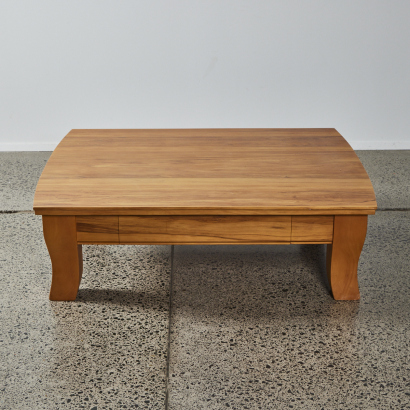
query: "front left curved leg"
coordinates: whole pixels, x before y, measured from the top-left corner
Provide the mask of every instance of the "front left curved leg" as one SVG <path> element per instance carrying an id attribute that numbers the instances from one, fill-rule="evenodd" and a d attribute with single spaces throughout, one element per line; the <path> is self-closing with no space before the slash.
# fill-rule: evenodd
<path id="1" fill-rule="evenodd" d="M 45 240 L 51 260 L 52 266 L 52 280 L 49 299 L 57 301 L 70 301 L 75 300 L 81 280 L 83 264 L 82 255 L 82 246 L 77 244 L 77 237 L 75 216 L 55 216 L 43 215 L 43 231 Z"/>

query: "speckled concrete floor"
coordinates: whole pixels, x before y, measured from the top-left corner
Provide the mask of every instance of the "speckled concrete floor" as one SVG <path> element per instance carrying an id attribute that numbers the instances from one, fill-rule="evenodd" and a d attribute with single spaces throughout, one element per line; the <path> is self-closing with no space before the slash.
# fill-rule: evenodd
<path id="1" fill-rule="evenodd" d="M 2 232 L 0 239 L 1 288 L 0 307 L 1 335 L 0 342 L 0 409 L 46 409 L 73 408 L 97 409 L 142 408 L 163 408 L 165 397 L 166 365 L 169 307 L 170 248 L 165 246 L 84 246 L 84 276 L 77 299 L 74 303 L 48 301 L 51 266 L 42 236 L 41 218 L 31 214 L 1 214 L 0 221 Z"/>
<path id="2" fill-rule="evenodd" d="M 30 213 L 35 186 L 49 153 L 0 153 L 0 409 L 118 409 L 122 408 L 173 409 L 276 409 L 289 408 L 312 409 L 410 409 L 410 271 L 408 262 L 410 251 L 409 151 L 359 151 L 360 156 L 374 184 L 380 210 L 369 219 L 368 234 L 359 264 L 360 302 L 336 302 L 331 298 L 324 272 L 324 246 L 175 246 L 173 257 L 172 289 L 170 293 L 171 246 L 84 246 L 84 276 L 76 302 L 50 302 L 48 298 L 51 266 L 42 236 L 41 218 Z"/>

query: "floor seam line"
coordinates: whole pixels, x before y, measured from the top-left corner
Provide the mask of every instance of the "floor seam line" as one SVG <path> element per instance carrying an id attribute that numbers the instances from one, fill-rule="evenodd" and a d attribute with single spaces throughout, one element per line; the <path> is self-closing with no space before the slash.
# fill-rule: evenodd
<path id="1" fill-rule="evenodd" d="M 169 306 L 168 329 L 167 352 L 166 373 L 166 378 L 165 376 L 166 385 L 165 408 L 165 410 L 168 410 L 169 406 L 169 378 L 170 358 L 171 336 L 171 329 L 172 307 L 173 281 L 174 265 L 174 245 L 171 245 L 171 265 L 170 278 L 169 301 Z"/>
<path id="2" fill-rule="evenodd" d="M 382 211 L 410 211 L 410 208 L 380 208 L 382 209 L 377 209 L 376 212 L 380 211 L 384 212 Z"/>
<path id="3" fill-rule="evenodd" d="M 17 214 L 21 213 L 30 214 L 34 214 L 34 211 L 32 210 L 0 210 L 0 214 Z"/>

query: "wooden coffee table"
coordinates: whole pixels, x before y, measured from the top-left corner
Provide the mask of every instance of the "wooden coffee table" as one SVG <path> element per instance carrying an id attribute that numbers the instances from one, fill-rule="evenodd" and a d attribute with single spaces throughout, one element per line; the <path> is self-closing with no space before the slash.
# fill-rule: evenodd
<path id="1" fill-rule="evenodd" d="M 35 213 L 42 215 L 44 235 L 52 263 L 51 300 L 75 300 L 82 275 L 82 244 L 327 244 L 327 271 L 333 297 L 338 300 L 355 300 L 360 298 L 357 277 L 358 262 L 367 231 L 367 215 L 374 214 L 377 206 L 373 187 L 365 170 L 351 147 L 335 129 L 184 129 L 180 130 L 72 130 L 61 142 L 51 156 L 38 182 L 34 202 Z"/>

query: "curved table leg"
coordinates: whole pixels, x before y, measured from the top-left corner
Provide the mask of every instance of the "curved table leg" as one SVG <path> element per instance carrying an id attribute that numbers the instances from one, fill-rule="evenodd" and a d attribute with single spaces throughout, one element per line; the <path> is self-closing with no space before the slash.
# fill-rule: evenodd
<path id="1" fill-rule="evenodd" d="M 334 221 L 334 232 L 332 245 L 327 245 L 327 274 L 332 293 L 335 300 L 356 300 L 360 299 L 360 294 L 358 285 L 357 274 L 358 263 L 367 232 L 367 215 L 362 216 L 335 216 Z"/>
<path id="2" fill-rule="evenodd" d="M 50 292 L 49 299 L 63 301 L 75 300 L 81 280 L 83 267 L 82 252 L 82 246 L 77 244 L 76 221 L 74 216 L 48 216 L 43 216 L 43 231 L 46 244 L 50 255 L 52 266 L 52 282 Z"/>

